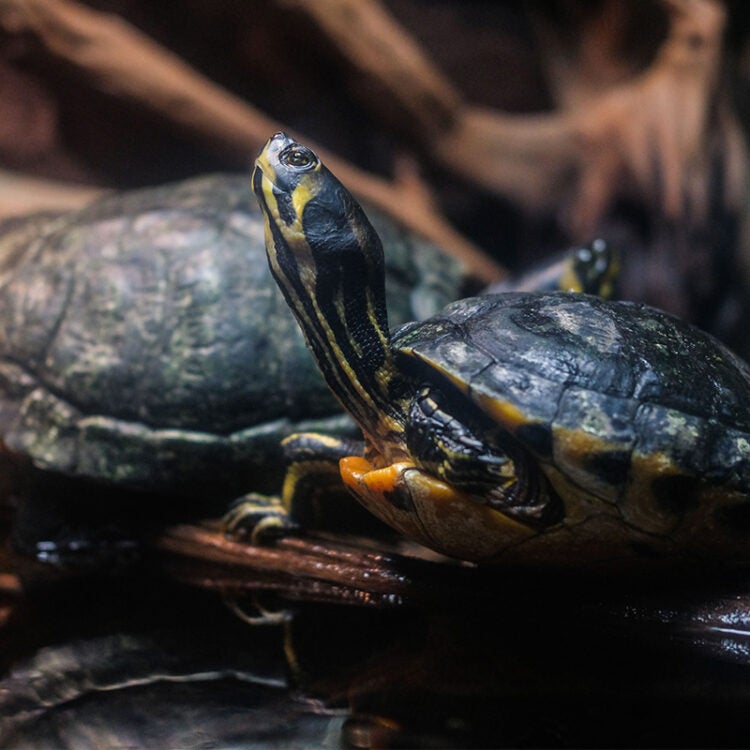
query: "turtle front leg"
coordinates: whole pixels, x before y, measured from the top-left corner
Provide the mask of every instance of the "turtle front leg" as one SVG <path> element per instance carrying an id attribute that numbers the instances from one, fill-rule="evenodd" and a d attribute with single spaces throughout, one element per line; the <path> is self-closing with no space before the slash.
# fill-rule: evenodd
<path id="1" fill-rule="evenodd" d="M 265 544 L 281 536 L 292 534 L 313 525 L 315 519 L 317 500 L 327 494 L 342 494 L 344 489 L 339 472 L 339 462 L 342 457 L 363 453 L 364 447 L 363 442 L 347 438 L 339 438 L 316 433 L 296 433 L 283 440 L 282 445 L 287 467 L 280 497 L 249 493 L 237 499 L 223 519 L 225 533 L 237 537 L 249 539 L 252 544 Z"/>
<path id="2" fill-rule="evenodd" d="M 438 390 L 426 387 L 419 392 L 410 405 L 404 433 L 405 459 L 383 466 L 376 466 L 364 458 L 352 456 L 341 461 L 340 468 L 343 481 L 371 512 L 405 535 L 450 556 L 478 561 L 496 559 L 508 548 L 534 536 L 562 520 L 563 506 L 532 456 L 516 446 L 510 435 L 479 413 L 473 414 L 470 429 L 462 419 L 470 404 L 455 409 L 451 400 Z"/>
<path id="3" fill-rule="evenodd" d="M 454 406 L 450 398 L 439 390 L 431 387 L 423 387 L 410 404 L 405 434 L 406 444 L 417 465 L 451 486 L 475 498 L 478 503 L 485 504 L 526 525 L 540 530 L 562 520 L 564 509 L 561 501 L 549 484 L 537 460 L 511 435 L 471 404 L 462 402 L 460 408 Z M 477 427 L 469 428 L 464 421 L 467 409 L 475 409 L 470 422 Z"/>

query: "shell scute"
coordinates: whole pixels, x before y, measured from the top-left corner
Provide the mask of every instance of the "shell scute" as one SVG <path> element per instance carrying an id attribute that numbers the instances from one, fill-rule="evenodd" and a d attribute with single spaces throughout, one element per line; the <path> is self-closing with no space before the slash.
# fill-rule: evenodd
<path id="1" fill-rule="evenodd" d="M 491 413 L 497 410 L 497 404 L 507 403 L 512 405 L 524 415 L 524 421 L 551 423 L 557 413 L 561 392 L 560 384 L 550 380 L 499 362 L 494 363 L 470 380 L 470 388 L 473 398 L 487 411 Z"/>
<path id="2" fill-rule="evenodd" d="M 561 395 L 555 424 L 570 429 L 580 429 L 600 439 L 614 442 L 621 445 L 632 445 L 636 437 L 634 419 L 638 404 L 631 399 L 614 396 L 584 388 L 570 386 Z"/>

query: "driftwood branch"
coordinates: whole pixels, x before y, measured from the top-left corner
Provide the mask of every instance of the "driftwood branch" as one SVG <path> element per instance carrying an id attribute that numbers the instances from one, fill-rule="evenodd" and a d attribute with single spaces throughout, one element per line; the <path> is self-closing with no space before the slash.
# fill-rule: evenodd
<path id="1" fill-rule="evenodd" d="M 397 128 L 404 132 L 438 163 L 484 187 L 510 198 L 528 210 L 550 210 L 570 186 L 569 177 L 575 167 L 577 146 L 574 124 L 569 116 L 514 116 L 470 105 L 440 72 L 413 38 L 373 0 L 328 0 L 322 3 L 311 0 L 276 0 L 279 7 L 305 14 L 306 21 L 316 26 L 345 60 L 353 75 L 353 93 L 366 92 L 364 104 L 391 123 L 394 111 L 399 113 Z"/>
<path id="2" fill-rule="evenodd" d="M 168 119 L 181 130 L 246 165 L 271 134 L 283 128 L 281 124 L 209 80 L 120 18 L 95 11 L 70 0 L 0 0 L 0 27 L 8 34 L 30 36 L 52 58 L 74 69 L 80 80 L 110 96 L 133 102 Z M 380 207 L 409 228 L 433 240 L 458 257 L 482 279 L 497 278 L 503 271 L 457 231 L 411 188 L 373 176 L 312 143 L 332 170 L 354 193 Z"/>
<path id="3" fill-rule="evenodd" d="M 219 532 L 195 526 L 178 526 L 170 529 L 160 538 L 158 545 L 160 549 L 185 555 L 193 556 L 216 563 L 228 564 L 260 572 L 272 572 L 325 580 L 332 583 L 357 586 L 367 576 L 372 591 L 382 592 L 403 593 L 402 583 L 394 567 L 394 558 L 384 554 L 377 554 L 334 543 L 325 544 L 300 538 L 283 538 L 271 546 L 255 546 L 231 540 Z"/>
<path id="4" fill-rule="evenodd" d="M 155 546 L 164 556 L 167 564 L 182 560 L 187 564 L 177 576 L 205 588 L 221 589 L 229 593 L 257 590 L 273 590 L 294 598 L 308 598 L 379 607 L 388 607 L 419 603 L 443 604 L 468 598 L 481 603 L 493 589 L 487 586 L 486 572 L 473 566 L 424 558 L 429 552 L 413 544 L 414 551 L 375 549 L 370 542 L 329 535 L 324 538 L 302 537 L 283 537 L 270 546 L 257 546 L 231 540 L 214 528 L 182 525 L 170 528 L 156 540 Z M 200 565 L 212 566 L 208 571 Z M 492 580 L 498 581 L 494 572 Z"/>
<path id="5" fill-rule="evenodd" d="M 295 0 L 291 5 L 324 33 L 358 77 L 367 77 L 368 104 L 375 90 L 381 98 L 371 106 L 379 113 L 395 108 L 402 113 L 402 129 L 420 141 L 422 149 L 438 163 L 532 211 L 555 211 L 573 195 L 573 203 L 564 219 L 574 235 L 586 236 L 616 197 L 635 192 L 648 205 L 660 207 L 667 219 L 705 217 L 711 158 L 719 152 L 727 168 L 724 189 L 728 206 L 737 205 L 745 180 L 745 153 L 740 128 L 724 97 L 716 93 L 726 12 L 720 0 L 664 0 L 670 30 L 652 65 L 644 73 L 620 80 L 626 71 L 606 54 L 614 54 L 611 24 L 628 7 L 616 0 L 603 3 L 604 18 L 582 30 L 581 57 L 575 66 L 557 57 L 551 67 L 562 72 L 555 88 L 561 107 L 554 113 L 535 116 L 515 116 L 466 104 L 409 36 L 373 2 Z M 357 39 L 352 41 L 351 28 L 358 29 Z M 280 7 L 289 6 L 288 0 L 277 0 Z M 408 91 L 409 107 L 402 101 Z"/>
<path id="6" fill-rule="evenodd" d="M 65 210 L 78 208 L 107 192 L 100 188 L 32 177 L 18 173 L 0 170 L 0 219 L 45 210 Z"/>
<path id="7" fill-rule="evenodd" d="M 579 98 L 573 106 L 577 112 L 589 112 L 589 117 L 578 115 L 574 123 L 581 150 L 580 187 L 571 215 L 571 226 L 581 229 L 591 226 L 614 198 L 628 190 L 656 209 L 666 220 L 684 220 L 695 227 L 708 219 L 709 192 L 712 188 L 722 194 L 725 207 L 732 209 L 740 204 L 746 179 L 746 151 L 739 124 L 720 85 L 719 76 L 722 59 L 722 38 L 726 20 L 725 7 L 716 0 L 671 0 L 663 2 L 669 13 L 670 30 L 653 63 L 644 73 L 584 103 Z M 717 158 L 721 159 L 725 172 L 723 185 L 712 185 L 711 171 Z"/>
<path id="8" fill-rule="evenodd" d="M 280 7 L 304 13 L 309 21 L 320 29 L 347 63 L 354 76 L 353 87 L 358 88 L 364 83 L 364 91 L 368 92 L 368 101 L 381 108 L 379 114 L 402 130 L 406 128 L 408 135 L 422 141 L 429 140 L 451 126 L 462 104 L 462 98 L 450 82 L 426 56 L 417 42 L 374 0 L 279 0 Z"/>

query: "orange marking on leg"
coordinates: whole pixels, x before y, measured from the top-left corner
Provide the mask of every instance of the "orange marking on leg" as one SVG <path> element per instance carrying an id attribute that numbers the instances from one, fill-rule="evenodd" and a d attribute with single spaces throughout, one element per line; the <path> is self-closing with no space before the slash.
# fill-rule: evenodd
<path id="1" fill-rule="evenodd" d="M 340 459 L 341 478 L 363 505 L 375 515 L 401 533 L 431 548 L 457 558 L 473 560 L 488 560 L 500 555 L 508 547 L 537 534 L 534 530 L 508 517 L 418 468 L 410 460 L 375 469 L 365 458 L 357 456 Z"/>
<path id="2" fill-rule="evenodd" d="M 344 483 L 351 487 L 365 485 L 369 491 L 381 495 L 388 492 L 393 492 L 399 484 L 403 484 L 402 475 L 405 469 L 411 468 L 415 465 L 410 462 L 398 462 L 385 467 L 376 469 L 366 459 L 359 457 L 347 457 L 340 459 L 339 468 Z"/>

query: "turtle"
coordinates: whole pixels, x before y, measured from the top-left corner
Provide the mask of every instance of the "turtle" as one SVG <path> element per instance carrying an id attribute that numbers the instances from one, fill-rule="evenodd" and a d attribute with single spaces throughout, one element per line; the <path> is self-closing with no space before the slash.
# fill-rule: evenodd
<path id="1" fill-rule="evenodd" d="M 566 291 L 593 294 L 600 297 L 611 298 L 617 295 L 620 275 L 620 256 L 616 247 L 602 237 L 596 237 L 590 243 L 572 246 L 560 253 L 555 253 L 517 275 L 502 279 L 491 284 L 483 290 L 483 294 L 530 291 Z"/>
<path id="2" fill-rule="evenodd" d="M 65 507 L 86 496 L 106 519 L 120 494 L 134 504 L 127 513 L 142 518 L 152 498 L 163 498 L 177 510 L 188 501 L 204 502 L 221 515 L 229 501 L 247 490 L 275 487 L 283 470 L 281 439 L 301 429 L 320 429 L 344 436 L 355 429 L 323 382 L 279 290 L 268 276 L 263 239 L 263 220 L 245 173 L 202 176 L 170 184 L 109 195 L 80 210 L 7 220 L 0 228 L 0 458 L 20 478 L 7 486 L 8 471 L 2 471 L 2 492 L 55 495 Z M 479 288 L 465 267 L 433 244 L 405 230 L 371 206 L 369 215 L 386 237 L 389 300 L 401 321 L 428 316 L 468 288 Z M 83 525 L 93 514 L 88 508 L 78 513 Z M 31 489 L 24 482 L 30 472 L 36 477 Z M 33 511 L 34 522 L 48 513 Z"/>
<path id="3" fill-rule="evenodd" d="M 341 481 L 364 507 L 402 535 L 447 556 L 477 563 L 608 568 L 644 562 L 738 561 L 746 559 L 750 546 L 750 367 L 710 335 L 673 316 L 643 304 L 565 292 L 514 292 L 462 298 L 428 319 L 389 330 L 381 242 L 356 200 L 310 149 L 281 132 L 271 137 L 256 160 L 251 182 L 263 212 L 269 266 L 299 324 L 329 387 L 362 431 L 363 451 L 352 453 L 327 436 L 304 436 L 311 456 L 317 447 L 328 462 L 337 459 Z M 296 506 L 303 502 L 292 481 L 285 484 L 283 503 L 292 527 Z"/>

